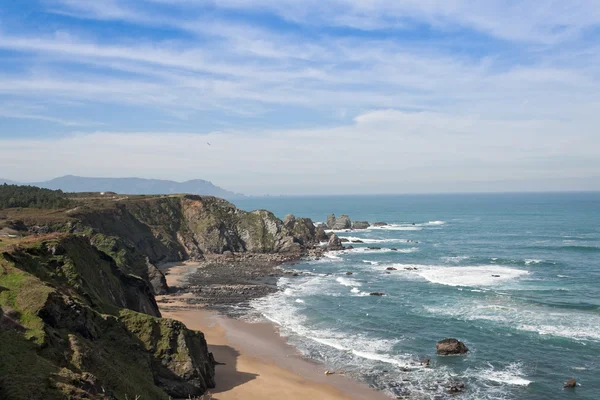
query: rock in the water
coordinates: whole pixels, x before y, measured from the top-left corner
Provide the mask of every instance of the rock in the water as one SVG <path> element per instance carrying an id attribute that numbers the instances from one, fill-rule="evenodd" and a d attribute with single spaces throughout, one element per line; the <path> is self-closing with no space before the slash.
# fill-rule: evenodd
<path id="1" fill-rule="evenodd" d="M 339 240 L 343 243 L 349 243 L 350 241 L 350 240 L 346 238 L 342 238 Z"/>
<path id="2" fill-rule="evenodd" d="M 331 229 L 335 226 L 336 220 L 336 218 L 334 214 L 332 214 L 327 217 L 327 219 L 326 224 L 327 228 Z"/>
<path id="3" fill-rule="evenodd" d="M 381 250 L 381 247 L 371 246 L 369 246 L 368 249 L 371 250 Z"/>
<path id="4" fill-rule="evenodd" d="M 465 390 L 465 386 L 464 383 L 458 382 L 452 382 L 448 384 L 446 388 L 448 392 L 452 394 L 457 393 L 463 392 Z"/>
<path id="5" fill-rule="evenodd" d="M 429 365 L 430 367 L 430 359 L 427 359 L 423 360 L 421 364 L 424 366 L 428 367 Z"/>
<path id="6" fill-rule="evenodd" d="M 465 344 L 456 339 L 452 338 L 447 338 L 443 340 L 438 342 L 437 342 L 436 346 L 438 355 L 451 355 L 464 354 L 469 351 Z"/>
<path id="7" fill-rule="evenodd" d="M 500 277 L 500 275 L 492 275 L 492 277 Z"/>
<path id="8" fill-rule="evenodd" d="M 349 245 L 344 248 L 347 250 L 351 250 L 355 248 L 351 245 Z"/>
<path id="9" fill-rule="evenodd" d="M 327 242 L 329 241 L 329 237 L 326 233 L 324 229 L 321 227 L 317 227 L 316 229 L 315 236 L 317 241 L 320 242 Z"/>
<path id="10" fill-rule="evenodd" d="M 361 243 L 365 243 L 361 240 L 359 239 L 355 239 L 350 242 L 358 244 Z"/>
<path id="11" fill-rule="evenodd" d="M 352 229 L 359 230 L 368 229 L 370 226 L 369 222 L 363 221 L 356 221 L 352 223 Z"/>
<path id="12" fill-rule="evenodd" d="M 370 296 L 384 296 L 384 293 L 380 292 L 372 292 L 371 291 Z"/>
<path id="13" fill-rule="evenodd" d="M 390 271 L 394 271 L 398 269 L 394 267 L 387 267 L 386 270 Z"/>
<path id="14" fill-rule="evenodd" d="M 328 250 L 336 251 L 339 250 L 344 250 L 344 247 L 340 239 L 337 235 L 333 234 L 329 239 L 327 247 Z"/>
<path id="15" fill-rule="evenodd" d="M 346 272 L 346 275 L 353 275 L 353 272 Z"/>
<path id="16" fill-rule="evenodd" d="M 336 230 L 341 230 L 350 229 L 352 228 L 352 224 L 350 219 L 348 215 L 342 215 L 338 218 L 333 214 L 327 217 L 327 226 L 329 229 Z"/>
<path id="17" fill-rule="evenodd" d="M 377 222 L 372 225 L 376 227 L 388 226 L 388 223 L 384 222 Z"/>
<path id="18" fill-rule="evenodd" d="M 577 383 L 576 379 L 573 378 L 569 380 L 564 384 L 564 388 L 576 388 L 577 384 Z"/>

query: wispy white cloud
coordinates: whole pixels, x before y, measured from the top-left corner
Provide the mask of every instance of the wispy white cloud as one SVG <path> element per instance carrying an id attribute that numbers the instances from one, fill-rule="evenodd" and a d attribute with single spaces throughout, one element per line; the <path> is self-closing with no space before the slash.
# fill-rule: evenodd
<path id="1" fill-rule="evenodd" d="M 528 181 L 531 190 L 548 189 L 553 182 L 587 176 L 590 189 L 600 189 L 600 165 L 589 161 L 600 158 L 600 149 L 594 145 L 593 129 L 579 126 L 588 133 L 575 142 L 564 136 L 563 131 L 571 125 L 537 120 L 515 121 L 493 120 L 465 115 L 448 115 L 436 113 L 411 113 L 394 110 L 380 110 L 361 115 L 351 124 L 330 129 L 278 130 L 258 133 L 249 131 L 174 134 L 166 132 L 136 133 L 100 132 L 47 140 L 7 140 L 0 149 L 0 168 L 12 171 L 22 179 L 40 179 L 38 168 L 48 177 L 74 172 L 85 175 L 119 176 L 132 175 L 152 177 L 188 179 L 201 175 L 231 189 L 248 193 L 346 193 L 435 191 L 445 190 L 462 191 L 467 186 L 475 190 L 480 182 L 487 182 L 486 190 L 510 190 L 510 181 Z M 579 154 L 575 160 L 567 154 Z"/>
<path id="2" fill-rule="evenodd" d="M 547 0 L 536 2 L 452 0 L 445 1 L 277 0 L 109 0 L 105 1 L 45 0 L 49 15 L 61 14 L 61 23 L 50 30 L 0 30 L 0 51 L 8 52 L 20 64 L 0 69 L 0 99 L 20 99 L 16 106 L 0 110 L 0 118 L 16 118 L 76 128 L 82 133 L 50 140 L 9 140 L 0 131 L 0 166 L 16 168 L 14 178 L 35 180 L 65 173 L 191 178 L 201 175 L 241 192 L 282 192 L 363 191 L 387 188 L 388 183 L 423 191 L 422 182 L 466 182 L 549 179 L 600 175 L 597 133 L 600 81 L 600 50 L 586 35 L 600 22 L 598 7 L 591 1 L 577 0 L 568 4 Z M 137 120 L 168 126 L 173 132 L 129 133 L 111 118 L 104 118 L 107 132 L 90 133 L 85 118 L 70 118 L 67 103 L 76 101 L 80 110 L 89 112 L 99 104 L 122 106 L 130 121 L 126 129 L 136 131 Z M 41 161 L 38 169 L 21 164 L 19 158 L 27 154 Z M 265 12 L 282 19 L 276 24 L 262 23 Z M 122 26 L 138 28 L 143 34 L 131 37 Z M 95 24 L 65 24 L 76 19 L 95 20 Z M 26 104 L 44 101 L 44 109 L 29 109 Z M 347 160 L 365 160 L 354 171 Z M 101 30 L 116 20 L 120 29 Z M 108 154 L 118 161 L 108 166 L 105 161 Z M 42 162 L 51 162 L 53 168 L 41 168 Z M 227 132 L 217 132 L 211 120 Z M 434 32 L 429 40 L 419 35 Z M 214 145 L 205 149 L 206 138 Z M 357 179 L 365 186 L 358 191 Z"/>

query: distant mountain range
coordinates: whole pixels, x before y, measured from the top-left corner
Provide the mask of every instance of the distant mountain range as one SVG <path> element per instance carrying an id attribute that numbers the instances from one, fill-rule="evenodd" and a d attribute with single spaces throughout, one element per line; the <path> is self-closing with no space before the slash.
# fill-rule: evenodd
<path id="1" fill-rule="evenodd" d="M 121 194 L 129 194 L 133 195 L 142 194 L 154 195 L 155 194 L 166 194 L 183 193 L 201 195 L 207 195 L 225 198 L 230 198 L 244 196 L 219 187 L 208 181 L 199 179 L 182 182 L 163 180 L 135 178 L 93 178 L 68 175 L 43 182 L 23 183 L 16 182 L 4 179 L 0 179 L 0 184 L 4 183 L 13 184 L 24 184 L 56 190 L 62 190 L 65 192 L 115 192 Z"/>

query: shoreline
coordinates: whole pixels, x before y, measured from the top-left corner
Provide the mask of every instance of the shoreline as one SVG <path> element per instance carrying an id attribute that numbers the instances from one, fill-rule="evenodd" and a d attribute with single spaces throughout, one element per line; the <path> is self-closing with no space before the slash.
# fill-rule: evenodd
<path id="1" fill-rule="evenodd" d="M 163 317 L 177 320 L 183 323 L 190 329 L 203 332 L 209 348 L 218 363 L 216 367 L 216 388 L 208 391 L 207 398 L 216 400 L 277 399 L 285 397 L 291 400 L 311 398 L 327 400 L 340 399 L 364 400 L 368 399 L 381 400 L 390 399 L 385 394 L 340 373 L 326 375 L 324 365 L 303 357 L 297 349 L 280 336 L 276 325 L 268 321 L 253 323 L 225 316 L 217 311 L 209 309 L 210 305 L 190 303 L 196 297 L 190 292 L 185 293 L 179 286 L 179 291 L 183 291 L 174 295 L 156 296 Z M 202 267 L 202 263 L 188 263 L 162 265 L 163 272 L 167 268 L 166 278 L 169 286 L 183 283 L 194 271 Z"/>

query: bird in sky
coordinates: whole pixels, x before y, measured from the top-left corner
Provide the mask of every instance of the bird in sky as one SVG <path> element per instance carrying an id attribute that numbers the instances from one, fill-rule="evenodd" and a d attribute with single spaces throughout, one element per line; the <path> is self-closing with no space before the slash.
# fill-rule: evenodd
<path id="1" fill-rule="evenodd" d="M 207 145 L 211 146 L 212 145 L 208 142 L 207 141 Z"/>

